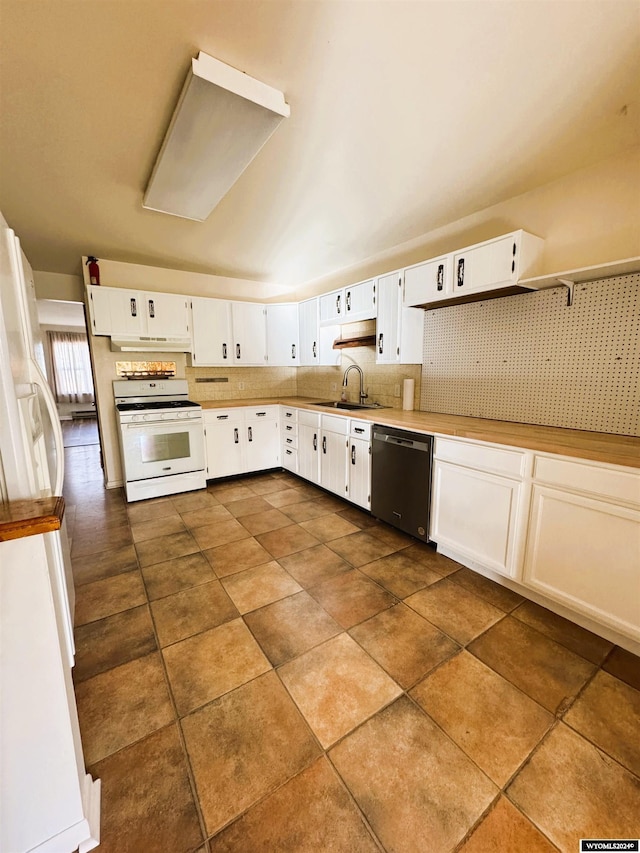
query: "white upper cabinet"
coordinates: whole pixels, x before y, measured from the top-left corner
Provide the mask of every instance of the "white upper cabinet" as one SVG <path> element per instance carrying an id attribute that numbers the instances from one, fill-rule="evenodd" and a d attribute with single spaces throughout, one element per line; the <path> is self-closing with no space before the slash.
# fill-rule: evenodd
<path id="1" fill-rule="evenodd" d="M 322 295 L 318 297 L 319 307 L 319 322 L 321 326 L 341 323 L 346 322 L 345 315 L 345 295 L 344 290 L 338 290 L 327 294 Z"/>
<path id="2" fill-rule="evenodd" d="M 340 363 L 340 350 L 333 350 L 333 342 L 339 335 L 339 326 L 330 325 L 320 326 L 319 319 L 319 298 L 313 298 L 299 303 L 300 365 L 334 365 Z"/>
<path id="3" fill-rule="evenodd" d="M 266 327 L 265 306 L 261 304 L 237 302 L 231 303 L 232 311 L 233 347 L 233 363 L 237 366 L 251 365 L 258 366 L 265 366 L 267 349 L 266 342 Z"/>
<path id="4" fill-rule="evenodd" d="M 458 297 L 470 293 L 506 288 L 517 284 L 519 278 L 534 273 L 543 249 L 544 241 L 521 230 L 453 253 L 453 296 Z"/>
<path id="5" fill-rule="evenodd" d="M 402 270 L 379 278 L 377 282 L 377 296 L 376 363 L 381 364 L 418 364 L 422 362 L 422 351 L 424 318 L 422 310 L 402 307 Z"/>
<path id="6" fill-rule="evenodd" d="M 267 305 L 266 310 L 267 336 L 267 366 L 296 366 L 300 363 L 299 330 L 298 305 L 295 303 Z"/>
<path id="7" fill-rule="evenodd" d="M 225 300 L 221 300 L 205 298 L 192 298 L 192 319 L 193 337 L 192 366 L 228 366 L 233 364 L 232 347 L 231 303 Z"/>
<path id="8" fill-rule="evenodd" d="M 374 278 L 344 289 L 344 317 L 343 322 L 353 322 L 376 318 L 376 284 Z"/>
<path id="9" fill-rule="evenodd" d="M 404 273 L 404 306 L 420 306 L 424 304 L 451 298 L 453 292 L 452 255 L 447 255 L 407 268 Z"/>
<path id="10" fill-rule="evenodd" d="M 189 338 L 189 298 L 173 294 L 127 290 L 123 288 L 111 288 L 91 285 L 88 289 L 90 315 L 93 334 L 100 335 L 169 338 Z"/>

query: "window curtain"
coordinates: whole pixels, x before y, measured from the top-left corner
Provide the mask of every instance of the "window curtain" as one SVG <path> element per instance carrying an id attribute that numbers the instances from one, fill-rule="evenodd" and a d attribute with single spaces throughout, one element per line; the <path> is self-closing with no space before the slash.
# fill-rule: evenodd
<path id="1" fill-rule="evenodd" d="M 52 358 L 56 399 L 58 403 L 94 403 L 94 391 L 87 338 L 85 334 L 79 333 L 50 331 L 48 334 Z"/>

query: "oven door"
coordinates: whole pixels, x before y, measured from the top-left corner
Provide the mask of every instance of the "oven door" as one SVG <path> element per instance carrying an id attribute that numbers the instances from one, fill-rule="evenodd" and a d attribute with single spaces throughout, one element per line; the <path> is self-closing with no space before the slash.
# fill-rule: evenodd
<path id="1" fill-rule="evenodd" d="M 204 436 L 202 419 L 164 421 L 153 423 L 129 423 L 121 424 L 121 431 L 124 469 L 127 482 L 149 479 L 204 470 Z"/>

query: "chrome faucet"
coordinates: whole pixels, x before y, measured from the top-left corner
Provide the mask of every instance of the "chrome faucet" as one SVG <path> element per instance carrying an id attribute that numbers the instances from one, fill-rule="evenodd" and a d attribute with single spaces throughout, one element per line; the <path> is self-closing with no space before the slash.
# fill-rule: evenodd
<path id="1" fill-rule="evenodd" d="M 368 397 L 364 390 L 364 377 L 362 369 L 357 364 L 353 364 L 346 368 L 343 378 L 342 388 L 346 390 L 347 386 L 349 372 L 354 369 L 358 371 L 360 378 L 360 382 L 359 401 L 362 405 Z"/>

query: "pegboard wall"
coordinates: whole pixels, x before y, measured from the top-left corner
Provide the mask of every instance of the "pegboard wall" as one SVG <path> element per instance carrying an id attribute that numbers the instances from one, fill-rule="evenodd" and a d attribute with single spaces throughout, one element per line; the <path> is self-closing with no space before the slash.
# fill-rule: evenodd
<path id="1" fill-rule="evenodd" d="M 425 312 L 424 341 L 420 409 L 429 411 L 636 436 L 640 435 L 640 273 L 575 285 L 573 306 L 568 307 L 565 287 L 434 310 Z"/>

